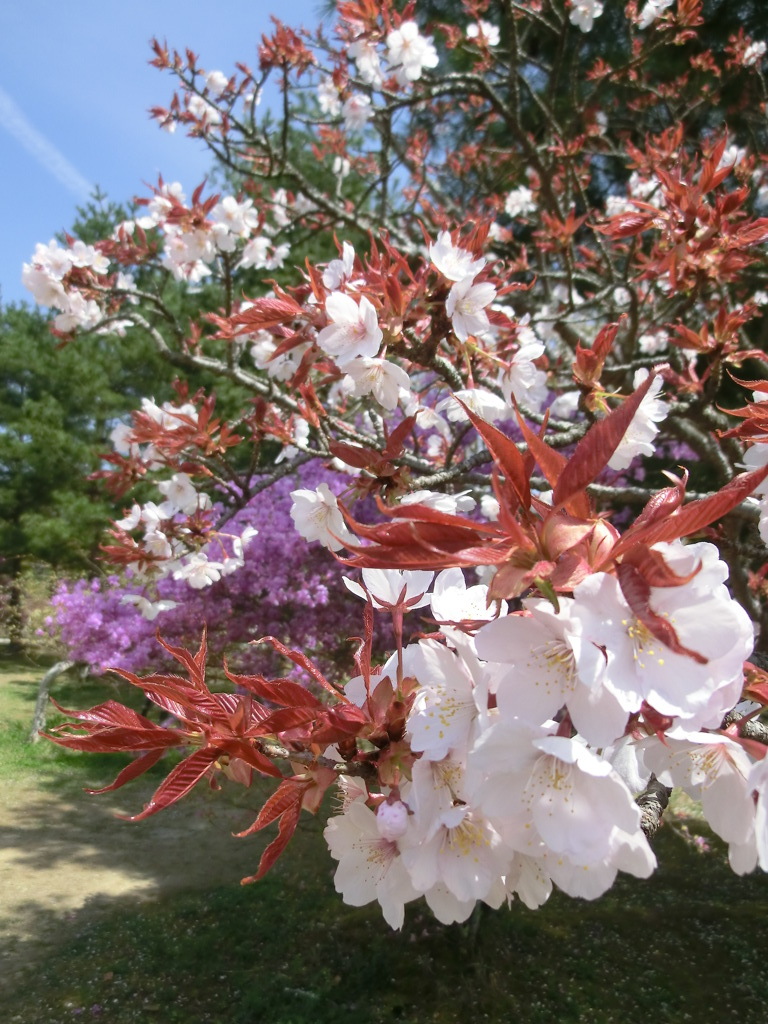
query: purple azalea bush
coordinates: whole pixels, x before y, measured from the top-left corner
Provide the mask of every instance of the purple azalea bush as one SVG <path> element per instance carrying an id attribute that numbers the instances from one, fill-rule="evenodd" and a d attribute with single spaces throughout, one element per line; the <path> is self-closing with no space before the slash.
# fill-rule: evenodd
<path id="1" fill-rule="evenodd" d="M 297 532 L 291 517 L 291 491 L 297 488 L 297 477 L 287 475 L 230 518 L 227 528 L 239 536 L 247 526 L 259 531 L 244 550 L 244 566 L 203 589 L 192 589 L 184 579 L 165 577 L 149 585 L 129 569 L 124 575 L 62 582 L 53 596 L 48 628 L 66 647 L 69 657 L 86 662 L 97 675 L 114 668 L 136 672 L 168 665 L 169 657 L 155 639 L 158 632 L 168 643 L 196 647 L 205 625 L 210 647 L 217 654 L 226 654 L 230 667 L 236 670 L 272 674 L 286 669 L 270 646 L 250 643 L 270 634 L 292 648 L 310 652 L 323 671 L 340 664 L 352 667 L 355 642 L 348 639 L 348 623 L 360 620 L 359 601 L 343 585 L 335 559 L 322 544 L 306 542 Z M 314 488 L 324 481 L 338 494 L 344 486 L 345 478 L 316 466 L 304 466 L 299 473 L 300 486 Z M 174 605 L 149 620 L 132 601 L 141 597 Z"/>

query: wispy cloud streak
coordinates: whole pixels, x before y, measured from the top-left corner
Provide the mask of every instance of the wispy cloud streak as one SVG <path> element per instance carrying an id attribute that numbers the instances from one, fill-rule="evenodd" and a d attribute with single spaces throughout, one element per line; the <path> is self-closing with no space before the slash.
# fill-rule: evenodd
<path id="1" fill-rule="evenodd" d="M 0 87 L 0 123 L 24 148 L 33 157 L 57 180 L 80 200 L 86 200 L 93 191 L 93 186 L 66 158 L 63 154 L 34 127 L 16 103 L 4 90 Z"/>

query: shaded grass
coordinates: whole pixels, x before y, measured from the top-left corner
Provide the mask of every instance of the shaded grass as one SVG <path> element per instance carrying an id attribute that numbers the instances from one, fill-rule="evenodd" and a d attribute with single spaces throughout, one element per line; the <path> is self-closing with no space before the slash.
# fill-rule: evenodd
<path id="1" fill-rule="evenodd" d="M 220 1024 L 344 1024 L 348 1022 L 431 1021 L 440 1022 L 519 1021 L 529 1024 L 594 1024 L 736 1020 L 746 1024 L 764 1024 L 768 973 L 763 952 L 768 933 L 763 906 L 767 886 L 764 877 L 736 879 L 719 855 L 698 855 L 668 833 L 659 845 L 662 867 L 650 883 L 624 879 L 598 903 L 583 903 L 556 894 L 545 908 L 534 913 L 517 904 L 508 911 L 482 913 L 471 925 L 441 927 L 418 905 L 410 907 L 403 933 L 391 933 L 374 908 L 346 908 L 333 891 L 330 862 L 322 848 L 318 822 L 311 821 L 273 874 L 254 887 L 229 886 L 132 907 L 123 905 L 95 924 L 76 918 L 68 946 L 35 971 L 34 992 L 24 985 L 7 1000 L 8 1020 L 28 1024 L 96 1018 L 121 1024 L 150 1020 Z"/>
<path id="2" fill-rule="evenodd" d="M 517 903 L 509 910 L 480 912 L 465 926 L 440 927 L 420 902 L 408 908 L 403 932 L 391 933 L 374 907 L 350 908 L 333 892 L 333 864 L 321 839 L 322 818 L 305 818 L 289 850 L 267 878 L 255 886 L 228 885 L 142 902 L 115 899 L 96 917 L 89 907 L 70 915 L 64 941 L 33 962 L 12 991 L 4 992 L 2 1020 L 18 1024 L 50 1024 L 94 1020 L 125 1024 L 157 1020 L 173 1024 L 378 1024 L 395 1021 L 475 1024 L 482 1021 L 550 1024 L 635 1024 L 736 1019 L 742 1024 L 762 1024 L 768 1017 L 763 1004 L 768 988 L 768 969 L 762 951 L 768 939 L 764 910 L 768 881 L 762 874 L 740 879 L 728 869 L 722 847 L 714 843 L 712 853 L 699 853 L 667 827 L 655 843 L 661 866 L 650 882 L 624 878 L 602 899 L 590 904 L 555 894 L 544 908 L 533 913 Z M 21 749 L 11 718 L 22 715 L 21 732 L 25 737 L 36 689 L 18 667 L 0 683 L 0 772 L 58 788 L 108 781 L 116 772 L 116 757 L 78 756 L 43 743 Z M 83 706 L 106 698 L 104 687 L 63 681 L 57 695 L 64 705 Z M 254 863 L 271 835 L 252 841 Z M 191 842 L 181 845 L 178 856 L 195 857 Z M 211 882 L 216 882 L 217 866 L 211 863 Z M 247 798 L 256 807 L 258 793 Z"/>

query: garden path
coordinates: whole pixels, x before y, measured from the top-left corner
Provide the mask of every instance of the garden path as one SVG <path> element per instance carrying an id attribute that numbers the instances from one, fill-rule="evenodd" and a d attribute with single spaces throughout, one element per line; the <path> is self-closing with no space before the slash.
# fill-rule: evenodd
<path id="1" fill-rule="evenodd" d="M 234 882 L 256 870 L 261 844 L 251 839 L 234 839 L 231 833 L 245 828 L 254 816 L 243 804 L 244 790 L 213 794 L 201 791 L 155 817 L 136 823 L 119 821 L 115 813 L 132 814 L 141 809 L 153 786 L 136 782 L 120 793 L 95 796 L 69 789 L 66 796 L 27 781 L 0 788 L 0 988 L 13 981 L 19 968 L 87 925 L 92 918 L 124 899 L 144 900 L 166 893 Z"/>

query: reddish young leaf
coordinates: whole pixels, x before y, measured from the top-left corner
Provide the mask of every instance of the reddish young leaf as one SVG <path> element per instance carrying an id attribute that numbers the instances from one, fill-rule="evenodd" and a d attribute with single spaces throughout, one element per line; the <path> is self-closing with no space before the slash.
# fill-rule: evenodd
<path id="1" fill-rule="evenodd" d="M 324 689 L 335 696 L 338 700 L 347 701 L 346 697 L 330 683 L 320 671 L 305 654 L 288 648 L 279 640 L 272 636 L 266 636 L 252 642 L 257 644 L 268 643 L 279 653 L 286 657 L 306 672 Z"/>
<path id="2" fill-rule="evenodd" d="M 561 475 L 568 463 L 568 459 L 562 454 L 546 443 L 543 438 L 532 431 L 518 412 L 518 421 L 530 452 L 539 466 L 546 480 L 554 490 L 558 483 Z M 590 518 L 593 514 L 588 496 L 584 493 L 573 495 L 565 505 L 566 510 L 572 515 L 584 519 Z"/>
<path id="3" fill-rule="evenodd" d="M 287 678 L 268 680 L 261 676 L 248 676 L 231 673 L 225 665 L 225 674 L 230 681 L 264 699 L 284 707 L 301 707 L 312 706 L 318 708 L 324 707 L 322 702 L 305 687 Z"/>
<path id="4" fill-rule="evenodd" d="M 566 465 L 554 490 L 553 507 L 561 507 L 573 496 L 582 492 L 606 466 L 621 442 L 637 410 L 657 375 L 652 371 L 638 389 L 607 416 L 593 425 L 578 444 L 571 458 Z"/>
<path id="5" fill-rule="evenodd" d="M 172 645 L 164 640 L 157 632 L 157 639 L 160 645 L 188 670 L 190 680 L 196 687 L 205 688 L 205 669 L 207 657 L 207 632 L 204 626 L 200 643 L 196 653 L 192 656 L 186 649 Z"/>
<path id="6" fill-rule="evenodd" d="M 108 728 L 85 736 L 68 733 L 63 730 L 78 727 L 73 723 L 66 723 L 47 733 L 40 733 L 43 737 L 69 749 L 87 752 L 110 752 L 115 751 L 134 752 L 144 750 L 164 749 L 182 744 L 181 734 L 158 728 L 143 730 L 127 728 Z"/>
<path id="7" fill-rule="evenodd" d="M 97 795 L 116 790 L 134 779 L 139 777 L 147 771 L 166 753 L 163 747 L 155 750 L 150 750 L 136 758 L 122 770 L 111 784 L 98 789 L 86 789 L 86 792 L 92 795 Z"/>
<path id="8" fill-rule="evenodd" d="M 372 449 L 347 443 L 331 440 L 329 444 L 329 452 L 336 458 L 353 468 L 362 469 L 366 468 L 379 460 L 380 454 Z"/>
<path id="9" fill-rule="evenodd" d="M 258 881 L 264 876 L 277 860 L 291 839 L 299 820 L 302 807 L 301 797 L 293 805 L 284 812 L 280 819 L 277 837 L 265 849 L 260 860 L 257 872 L 255 875 L 241 879 L 241 884 L 250 884 Z"/>
<path id="10" fill-rule="evenodd" d="M 289 323 L 303 315 L 302 307 L 288 297 L 280 299 L 262 297 L 254 300 L 249 308 L 231 317 L 229 322 L 241 329 L 236 333 L 250 333 L 258 329 L 263 329 Z"/>
<path id="11" fill-rule="evenodd" d="M 253 823 L 246 830 L 233 834 L 239 838 L 247 837 L 266 827 L 279 818 L 297 802 L 301 803 L 304 792 L 309 786 L 309 782 L 289 778 L 283 780 L 276 790 L 270 795 L 262 807 Z"/>
<path id="12" fill-rule="evenodd" d="M 743 696 L 764 705 L 768 705 L 768 672 L 762 669 L 750 662 L 745 662 L 744 668 L 745 674 L 745 684 L 743 692 Z"/>
<path id="13" fill-rule="evenodd" d="M 668 565 L 660 552 L 638 543 L 622 557 L 622 565 L 632 565 L 649 585 L 653 587 L 670 587 L 683 585 L 695 577 L 701 569 L 701 563 L 697 564 L 691 572 L 684 576 L 677 575 Z"/>
<path id="14" fill-rule="evenodd" d="M 595 225 L 595 230 L 613 239 L 621 239 L 631 237 L 642 233 L 652 225 L 655 215 L 650 213 L 645 214 L 637 211 L 628 211 L 617 215 L 600 225 Z"/>
<path id="15" fill-rule="evenodd" d="M 209 771 L 222 752 L 222 748 L 206 748 L 197 750 L 176 766 L 157 789 L 143 811 L 133 816 L 119 816 L 131 821 L 142 820 L 172 805 L 189 793 L 194 787 Z"/>
<path id="16" fill-rule="evenodd" d="M 220 739 L 219 748 L 228 754 L 230 758 L 235 758 L 250 766 L 261 774 L 275 778 L 282 778 L 283 774 L 268 757 L 264 754 L 248 739 L 229 739 Z"/>
<path id="17" fill-rule="evenodd" d="M 632 525 L 633 529 L 646 526 L 664 519 L 674 512 L 682 505 L 685 495 L 685 490 L 688 478 L 688 470 L 684 468 L 682 479 L 678 479 L 673 487 L 665 488 L 653 495 L 646 504 Z"/>
<path id="18" fill-rule="evenodd" d="M 220 705 L 215 701 L 214 696 L 207 688 L 197 688 L 183 677 L 170 675 L 150 675 L 142 678 L 121 669 L 112 669 L 115 673 L 141 689 L 157 704 L 183 720 L 198 722 L 202 719 L 219 718 L 221 711 Z"/>
<path id="19" fill-rule="evenodd" d="M 516 410 L 518 422 L 530 452 L 539 466 L 547 481 L 553 489 L 557 484 L 560 476 L 568 461 L 565 456 L 549 445 L 529 427 L 517 409 Z"/>
<path id="20" fill-rule="evenodd" d="M 496 464 L 506 479 L 511 484 L 523 510 L 527 512 L 531 504 L 530 485 L 530 467 L 526 467 L 526 461 L 514 442 L 497 428 L 476 415 L 465 403 L 460 402 L 469 418 L 483 439 Z"/>
<path id="21" fill-rule="evenodd" d="M 312 741 L 318 743 L 329 743 L 338 742 L 347 737 L 354 737 L 360 734 L 362 728 L 369 724 L 369 720 L 364 711 L 352 703 L 348 703 L 327 710 L 312 733 Z"/>
<path id="22" fill-rule="evenodd" d="M 282 708 L 271 713 L 260 722 L 253 734 L 263 736 L 276 735 L 309 723 L 319 718 L 316 706 L 310 707 L 303 707 L 294 707 Z"/>
<path id="23" fill-rule="evenodd" d="M 739 722 L 737 722 L 727 728 L 723 733 L 736 742 L 751 756 L 757 761 L 764 759 L 768 753 L 768 747 L 759 741 L 746 737 L 740 735 L 738 731 Z"/>
<path id="24" fill-rule="evenodd" d="M 393 459 L 398 457 L 402 452 L 407 436 L 414 428 L 416 421 L 416 416 L 412 415 L 401 421 L 389 436 L 387 443 L 381 457 L 388 459 Z"/>
<path id="25" fill-rule="evenodd" d="M 106 728 L 113 727 L 121 727 L 143 729 L 154 729 L 164 731 L 161 727 L 144 716 L 120 703 L 111 699 L 90 709 L 84 710 L 72 710 L 62 707 L 55 699 L 51 698 L 51 703 L 62 713 L 83 723 L 83 729 L 92 725 L 100 725 Z"/>
<path id="26" fill-rule="evenodd" d="M 689 503 L 683 506 L 663 520 L 631 531 L 633 541 L 650 545 L 664 541 L 670 541 L 694 534 L 729 512 L 753 492 L 755 488 L 768 476 L 768 466 L 737 476 L 713 495 Z M 630 533 L 628 530 L 614 550 L 623 550 L 628 544 L 623 543 Z"/>

